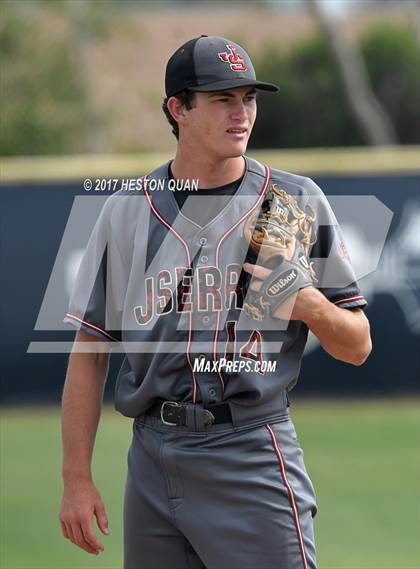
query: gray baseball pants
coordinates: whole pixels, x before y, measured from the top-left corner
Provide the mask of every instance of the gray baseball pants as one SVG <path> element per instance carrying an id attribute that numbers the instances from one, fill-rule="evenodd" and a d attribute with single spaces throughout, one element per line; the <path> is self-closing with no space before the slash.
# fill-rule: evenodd
<path id="1" fill-rule="evenodd" d="M 313 518 L 317 509 L 313 487 L 306 471 L 301 450 L 291 418 L 287 416 L 236 428 L 229 424 L 212 425 L 203 432 L 192 431 L 185 427 L 174 427 L 162 425 L 159 418 L 147 416 L 136 419 L 133 425 L 133 437 L 128 456 L 128 473 L 126 485 L 124 509 L 124 569 L 316 569 L 316 564 L 313 525 Z"/>

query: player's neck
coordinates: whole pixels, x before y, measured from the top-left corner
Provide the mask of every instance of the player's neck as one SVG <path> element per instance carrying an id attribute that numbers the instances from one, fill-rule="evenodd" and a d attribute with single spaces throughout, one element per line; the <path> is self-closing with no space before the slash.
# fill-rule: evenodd
<path id="1" fill-rule="evenodd" d="M 231 158 L 221 159 L 212 159 L 208 156 L 202 157 L 196 156 L 192 157 L 187 155 L 178 149 L 176 156 L 171 165 L 172 174 L 176 179 L 191 180 L 199 180 L 199 188 L 203 189 L 220 187 L 236 180 L 243 175 L 245 167 L 245 162 L 242 156 Z"/>

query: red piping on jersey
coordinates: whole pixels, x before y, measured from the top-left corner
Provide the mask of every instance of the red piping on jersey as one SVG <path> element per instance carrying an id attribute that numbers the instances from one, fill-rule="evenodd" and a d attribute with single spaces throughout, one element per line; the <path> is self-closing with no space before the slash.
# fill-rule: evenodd
<path id="1" fill-rule="evenodd" d="M 92 324 L 70 313 L 66 313 L 67 317 L 75 320 L 78 321 L 95 330 L 98 331 L 109 338 L 114 341 L 119 342 L 119 340 L 108 333 L 99 327 Z"/>
<path id="2" fill-rule="evenodd" d="M 143 189 L 150 208 L 160 222 L 172 232 L 181 242 L 184 246 L 187 256 L 188 267 L 191 267 L 191 256 L 188 244 L 176 230 L 164 219 L 155 206 L 152 201 L 147 189 L 147 184 L 142 184 Z M 186 354 L 188 363 L 190 367 L 192 375 L 192 400 L 195 404 L 197 393 L 197 384 L 190 356 L 190 350 L 192 334 L 192 330 L 191 311 L 189 313 L 189 326 L 187 348 Z M 142 180 L 147 180 L 147 175 Z"/>
<path id="3" fill-rule="evenodd" d="M 361 295 L 357 295 L 350 297 L 341 299 L 334 302 L 334 304 L 338 304 L 338 303 L 354 301 L 359 300 L 365 300 L 365 298 L 364 296 L 360 294 Z"/>
<path id="4" fill-rule="evenodd" d="M 297 508 L 293 490 L 289 482 L 287 477 L 284 458 L 279 447 L 273 430 L 271 426 L 267 423 L 266 427 L 270 434 L 273 446 L 279 462 L 281 475 L 289 496 L 289 500 L 292 508 L 293 517 L 297 535 L 302 559 L 304 569 L 308 569 L 308 564 L 307 562 L 302 533 L 300 526 L 299 516 Z"/>
<path id="5" fill-rule="evenodd" d="M 219 270 L 219 256 L 220 248 L 223 242 L 228 236 L 244 219 L 250 215 L 255 208 L 259 205 L 263 198 L 269 181 L 271 172 L 269 167 L 264 165 L 265 177 L 258 199 L 255 204 L 236 221 L 221 237 L 216 247 L 215 259 L 216 265 Z M 220 311 L 217 311 L 217 316 L 214 339 L 213 342 L 213 355 L 215 361 L 217 358 L 217 345 L 219 334 Z M 222 387 L 222 391 L 224 388 L 224 380 L 220 368 L 218 368 L 218 374 Z"/>

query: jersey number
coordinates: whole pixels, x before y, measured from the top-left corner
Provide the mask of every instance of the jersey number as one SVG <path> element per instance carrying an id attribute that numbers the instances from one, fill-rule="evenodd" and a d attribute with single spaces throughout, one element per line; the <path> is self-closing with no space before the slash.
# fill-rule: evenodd
<path id="1" fill-rule="evenodd" d="M 249 359 L 260 363 L 260 367 L 262 362 L 262 336 L 260 330 L 253 330 L 244 345 L 239 348 L 239 356 L 242 358 Z M 236 321 L 227 321 L 225 326 L 227 334 L 226 348 L 224 357 L 228 361 L 233 361 L 234 359 L 236 343 Z"/>

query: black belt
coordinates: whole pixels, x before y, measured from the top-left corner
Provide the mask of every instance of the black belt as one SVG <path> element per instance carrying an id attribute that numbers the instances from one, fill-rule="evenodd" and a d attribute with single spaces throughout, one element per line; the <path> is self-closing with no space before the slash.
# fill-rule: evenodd
<path id="1" fill-rule="evenodd" d="M 230 408 L 227 403 L 212 405 L 207 405 L 188 403 L 180 403 L 161 399 L 145 412 L 150 416 L 160 417 L 164 424 L 172 426 L 189 426 L 192 424 L 196 425 L 201 422 L 203 426 L 208 426 L 213 424 L 232 423 L 232 418 Z"/>

